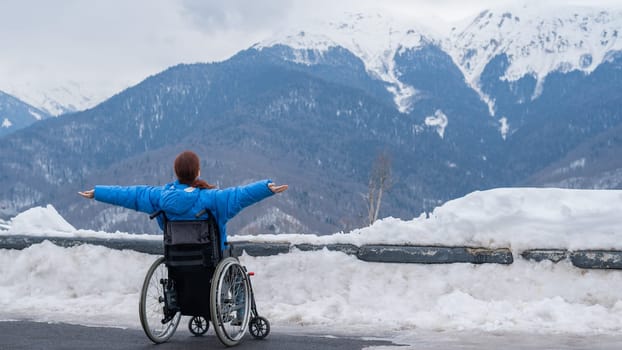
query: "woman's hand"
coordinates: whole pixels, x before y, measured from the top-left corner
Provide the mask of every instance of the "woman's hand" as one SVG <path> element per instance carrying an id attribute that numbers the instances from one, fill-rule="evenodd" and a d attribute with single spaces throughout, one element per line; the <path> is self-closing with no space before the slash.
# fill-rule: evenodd
<path id="1" fill-rule="evenodd" d="M 268 187 L 274 194 L 283 192 L 288 189 L 288 185 L 277 185 L 273 183 L 269 183 L 268 186 Z"/>
<path id="2" fill-rule="evenodd" d="M 83 192 L 78 192 L 78 194 L 85 198 L 89 199 L 93 199 L 94 197 L 94 189 L 90 189 L 92 190 L 81 191 Z"/>

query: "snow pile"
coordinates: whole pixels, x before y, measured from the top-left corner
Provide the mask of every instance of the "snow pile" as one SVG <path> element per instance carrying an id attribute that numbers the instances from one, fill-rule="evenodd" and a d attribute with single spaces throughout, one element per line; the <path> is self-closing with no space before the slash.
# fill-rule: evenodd
<path id="1" fill-rule="evenodd" d="M 246 236 L 233 236 L 231 240 L 263 241 L 322 244 L 345 243 L 357 245 L 386 243 L 391 244 L 465 246 L 493 248 L 510 248 L 516 253 L 529 249 L 544 248 L 575 249 L 622 249 L 622 234 L 620 212 L 622 205 L 622 190 L 581 190 L 522 188 L 501 188 L 474 192 L 462 198 L 450 201 L 437 208 L 431 213 L 409 221 L 392 218 L 386 218 L 377 222 L 371 227 L 355 230 L 349 233 L 339 233 L 328 236 L 321 236 L 297 234 Z"/>
<path id="2" fill-rule="evenodd" d="M 540 332 L 619 332 L 622 328 L 622 298 L 619 293 L 622 283 L 622 274 L 618 272 L 580 271 L 566 262 L 555 265 L 550 262 L 534 263 L 520 260 L 509 266 L 457 264 L 444 265 L 384 264 L 365 263 L 345 254 L 326 251 L 318 252 L 301 252 L 269 258 L 243 258 L 244 263 L 257 273 L 254 283 L 261 311 L 277 323 L 318 325 L 339 329 L 407 330 L 421 328 L 431 330 L 466 330 Z"/>
<path id="3" fill-rule="evenodd" d="M 163 237 L 159 235 L 137 234 L 133 234 L 121 232 L 110 233 L 106 232 L 78 229 L 75 228 L 62 217 L 53 206 L 48 204 L 46 207 L 35 207 L 27 210 L 8 221 L 0 220 L 0 235 L 25 235 L 36 236 L 59 237 L 80 237 L 103 238 L 136 239 L 160 240 Z"/>
<path id="4" fill-rule="evenodd" d="M 52 205 L 48 205 L 45 207 L 37 207 L 29 209 L 12 219 L 9 223 L 9 228 L 7 233 L 19 235 L 22 234 L 31 234 L 36 235 L 45 234 L 49 234 L 65 236 L 72 236 L 76 229 L 66 221 L 60 215 Z"/>
<path id="5" fill-rule="evenodd" d="M 21 251 L 15 250 L 0 250 L 0 277 L 3 281 L 0 290 L 1 319 L 29 319 L 41 321 L 53 321 L 86 324 L 137 326 L 138 322 L 137 310 L 139 290 L 150 263 L 154 260 L 154 256 L 128 251 L 119 251 L 100 247 L 84 245 L 72 248 L 61 248 L 47 241 Z"/>

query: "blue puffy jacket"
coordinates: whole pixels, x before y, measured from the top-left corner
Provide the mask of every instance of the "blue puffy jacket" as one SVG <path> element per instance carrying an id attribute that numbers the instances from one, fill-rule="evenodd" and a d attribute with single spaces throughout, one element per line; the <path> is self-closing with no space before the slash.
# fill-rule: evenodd
<path id="1" fill-rule="evenodd" d="M 166 185 L 157 187 L 151 186 L 95 186 L 95 199 L 104 202 L 147 213 L 152 213 L 162 210 L 166 213 L 167 218 L 172 221 L 191 220 L 196 220 L 195 214 L 204 209 L 210 210 L 218 222 L 221 238 L 221 250 L 224 250 L 226 239 L 226 223 L 244 208 L 274 194 L 267 186 L 272 180 L 264 180 L 249 185 L 224 189 L 199 189 L 182 184 L 177 181 Z M 162 219 L 158 218 L 159 225 L 163 228 Z"/>

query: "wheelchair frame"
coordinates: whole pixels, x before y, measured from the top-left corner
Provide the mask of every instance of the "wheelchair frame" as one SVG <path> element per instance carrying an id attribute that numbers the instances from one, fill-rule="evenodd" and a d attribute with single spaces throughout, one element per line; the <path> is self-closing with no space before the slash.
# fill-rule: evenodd
<path id="1" fill-rule="evenodd" d="M 148 270 L 141 291 L 139 306 L 139 314 L 143 330 L 149 339 L 155 343 L 167 342 L 174 334 L 182 316 L 191 316 L 188 326 L 190 332 L 196 336 L 206 334 L 211 320 L 218 338 L 225 346 L 233 346 L 239 344 L 248 328 L 253 338 L 264 339 L 270 333 L 270 325 L 267 319 L 258 315 L 250 278 L 253 274 L 248 272 L 231 253 L 230 247 L 221 252 L 220 235 L 216 219 L 209 210 L 205 209 L 195 215 L 198 220 L 178 221 L 169 221 L 164 212 L 160 211 L 150 215 L 151 219 L 162 216 L 164 229 L 164 256 L 157 259 Z M 198 219 L 206 215 L 208 219 Z"/>

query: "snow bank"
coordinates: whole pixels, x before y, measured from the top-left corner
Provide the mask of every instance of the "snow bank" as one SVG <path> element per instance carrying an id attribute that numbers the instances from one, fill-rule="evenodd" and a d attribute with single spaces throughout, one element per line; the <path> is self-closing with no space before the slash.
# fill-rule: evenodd
<path id="1" fill-rule="evenodd" d="M 388 217 L 378 221 L 372 226 L 343 233 L 321 236 L 310 234 L 271 234 L 230 236 L 229 241 L 274 242 L 290 242 L 294 244 L 329 244 L 338 243 L 360 245 L 371 244 L 466 246 L 490 248 L 510 248 L 516 254 L 528 249 L 622 249 L 622 234 L 620 214 L 622 207 L 622 190 L 582 190 L 527 188 L 500 188 L 486 191 L 477 191 L 458 199 L 447 202 L 430 213 L 408 221 Z M 77 230 L 65 221 L 52 206 L 33 208 L 15 217 L 7 223 L 0 222 L 0 234 L 20 234 L 53 236 L 143 239 L 160 240 L 161 235 L 137 235 L 119 232 L 110 233 L 87 230 Z"/>
<path id="2" fill-rule="evenodd" d="M 268 318 L 280 323 L 324 326 L 338 329 L 383 330 L 405 330 L 409 329 L 541 332 L 573 332 L 580 333 L 603 332 L 619 332 L 622 328 L 622 301 L 619 291 L 622 286 L 622 273 L 578 270 L 566 262 L 555 265 L 549 262 L 535 263 L 518 261 L 508 267 L 492 264 L 479 265 L 461 264 L 439 265 L 381 264 L 365 263 L 343 253 L 323 251 L 319 252 L 302 252 L 266 258 L 245 257 L 243 262 L 257 273 L 254 282 L 260 309 Z"/>
<path id="3" fill-rule="evenodd" d="M 461 198 L 447 202 L 430 213 L 408 221 L 392 218 L 386 218 L 377 222 L 373 226 L 346 233 L 339 233 L 327 236 L 304 235 L 300 234 L 278 235 L 236 236 L 230 240 L 268 241 L 272 242 L 287 241 L 295 244 L 304 243 L 317 244 L 348 243 L 357 245 L 372 244 L 402 244 L 425 245 L 470 246 L 493 248 L 510 248 L 516 253 L 527 249 L 548 248 L 571 249 L 622 249 L 622 234 L 620 212 L 622 208 L 622 190 L 584 190 L 517 188 L 502 188 L 485 191 L 478 191 Z"/>
<path id="4" fill-rule="evenodd" d="M 565 262 L 554 264 L 547 261 L 539 263 L 520 261 L 508 266 L 492 264 L 477 265 L 465 264 L 434 265 L 366 263 L 343 253 L 324 250 L 312 252 L 298 252 L 270 257 L 241 257 L 242 263 L 256 273 L 253 281 L 260 314 L 266 316 L 275 327 L 300 326 L 379 336 L 386 332 L 410 330 L 452 331 L 461 330 L 553 333 L 557 332 L 584 333 L 619 333 L 622 329 L 622 299 L 619 292 L 622 288 L 622 273 L 616 271 L 580 270 Z M 0 250 L 0 319 L 20 319 L 140 328 L 138 309 L 139 292 L 145 273 L 155 257 L 150 255 L 86 245 L 64 249 L 46 242 L 21 250 Z"/>
<path id="5" fill-rule="evenodd" d="M 25 235 L 36 236 L 59 237 L 82 237 L 105 238 L 136 239 L 162 240 L 162 236 L 158 235 L 138 234 L 134 234 L 119 232 L 112 233 L 88 230 L 76 229 L 63 218 L 51 204 L 44 207 L 35 207 L 27 210 L 8 221 L 0 220 L 0 235 Z"/>
<path id="6" fill-rule="evenodd" d="M 41 321 L 53 321 L 92 325 L 115 325 L 135 326 L 138 319 L 137 309 L 139 290 L 150 263 L 154 260 L 154 256 L 128 251 L 121 251 L 100 247 L 84 245 L 72 248 L 61 248 L 47 241 L 21 251 L 15 250 L 0 250 L 0 277 L 3 282 L 0 288 L 0 319 L 29 319 Z"/>
<path id="7" fill-rule="evenodd" d="M 72 225 L 65 221 L 52 205 L 48 205 L 45 207 L 36 207 L 29 209 L 13 218 L 9 224 L 8 232 L 12 234 L 47 234 L 72 235 L 76 230 Z"/>

